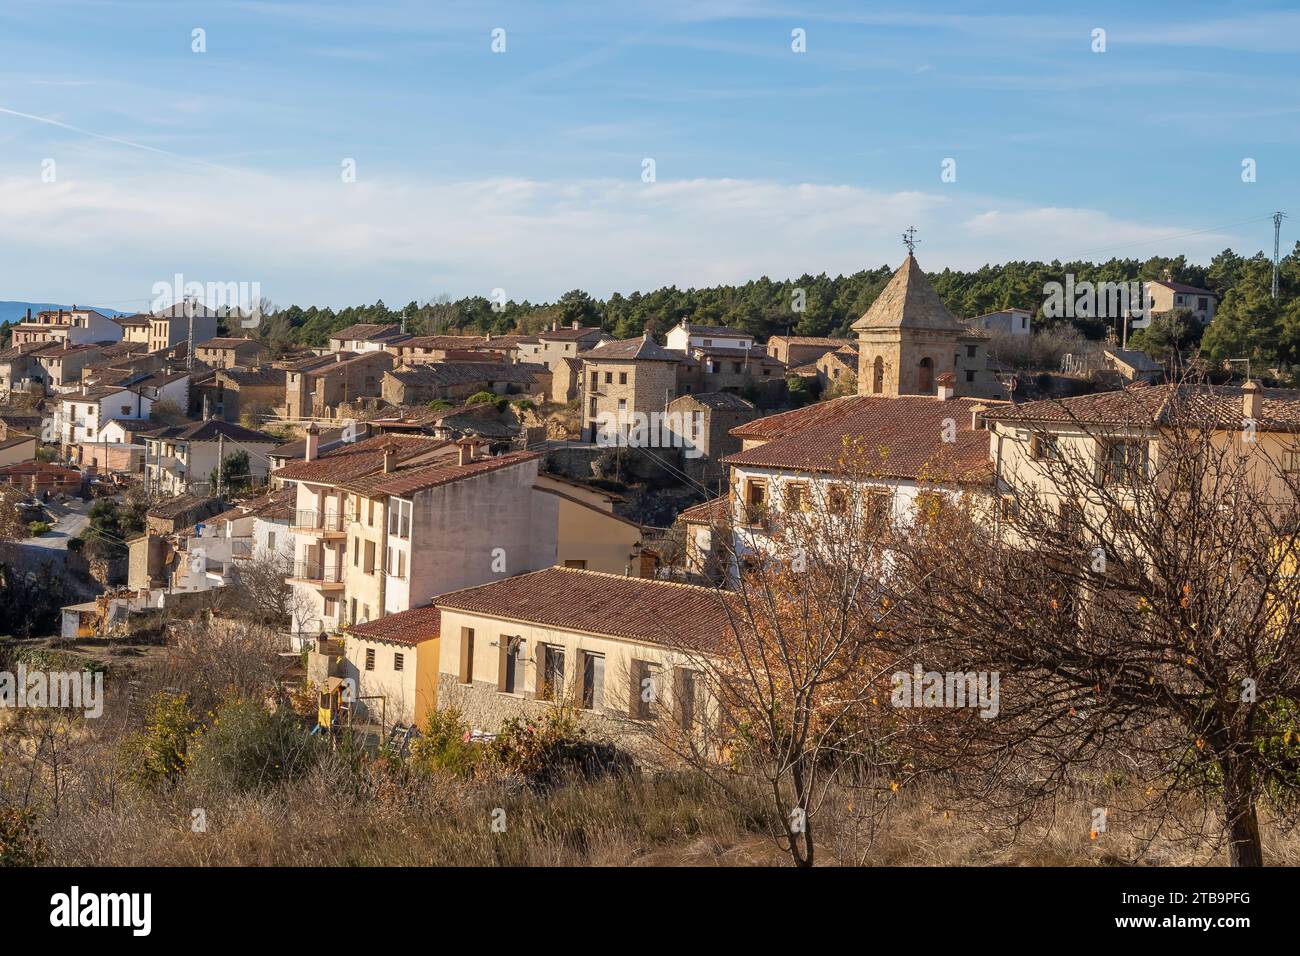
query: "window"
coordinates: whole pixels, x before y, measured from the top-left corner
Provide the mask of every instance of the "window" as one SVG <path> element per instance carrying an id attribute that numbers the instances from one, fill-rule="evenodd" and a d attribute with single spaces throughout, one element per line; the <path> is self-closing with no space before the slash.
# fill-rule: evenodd
<path id="1" fill-rule="evenodd" d="M 736 374 L 741 374 L 743 370 L 742 362 L 737 361 L 733 361 L 732 365 L 733 373 Z"/>
<path id="2" fill-rule="evenodd" d="M 976 358 L 977 347 L 973 345 L 966 345 L 966 353 L 968 358 Z"/>
<path id="3" fill-rule="evenodd" d="M 605 661 L 604 655 L 583 652 L 582 657 L 583 662 L 582 683 L 582 709 L 593 710 L 603 709 L 604 704 L 604 683 Z"/>
<path id="4" fill-rule="evenodd" d="M 707 338 L 703 340 L 703 347 L 712 347 L 712 340 Z"/>
<path id="5" fill-rule="evenodd" d="M 848 497 L 846 489 L 842 485 L 836 484 L 831 484 L 827 490 L 827 510 L 833 514 L 846 514 L 848 503 Z"/>
<path id="6" fill-rule="evenodd" d="M 625 412 L 627 407 L 627 399 L 618 399 L 618 410 L 621 412 Z"/>
<path id="7" fill-rule="evenodd" d="M 393 670 L 399 672 L 403 670 L 404 666 L 404 657 L 403 653 L 394 652 Z"/>
<path id="8" fill-rule="evenodd" d="M 808 487 L 806 483 L 800 482 L 787 482 L 784 489 L 784 500 L 785 508 L 790 511 L 806 511 L 808 507 Z"/>
<path id="9" fill-rule="evenodd" d="M 613 375 L 612 371 L 605 371 L 605 384 L 612 384 L 613 380 Z"/>
<path id="10" fill-rule="evenodd" d="M 1130 485 L 1136 484 L 1147 473 L 1147 443 L 1143 441 L 1115 441 L 1105 443 L 1102 478 L 1103 482 Z"/>
<path id="11" fill-rule="evenodd" d="M 367 524 L 373 528 L 375 521 L 375 503 L 374 499 L 367 499 L 368 513 Z"/>
<path id="12" fill-rule="evenodd" d="M 590 399 L 589 406 L 589 417 L 594 418 L 598 415 L 597 403 L 597 399 L 594 397 Z"/>
<path id="13" fill-rule="evenodd" d="M 565 652 L 562 646 L 539 643 L 538 650 L 541 680 L 537 695 L 541 699 L 555 701 L 561 700 L 564 694 Z"/>
<path id="14" fill-rule="evenodd" d="M 619 372 L 619 384 L 626 385 L 627 383 L 627 372 Z"/>
<path id="15" fill-rule="evenodd" d="M 1282 452 L 1282 467 L 1284 472 L 1289 473 L 1300 472 L 1300 451 L 1293 450 Z"/>
<path id="16" fill-rule="evenodd" d="M 403 539 L 410 539 L 411 530 L 412 502 L 400 499 L 390 499 L 388 513 L 388 535 Z"/>
<path id="17" fill-rule="evenodd" d="M 525 642 L 520 636 L 501 635 L 499 639 L 499 660 L 498 691 L 506 693 L 517 693 L 522 691 L 524 674 L 523 654 Z"/>
<path id="18" fill-rule="evenodd" d="M 365 671 L 373 671 L 375 668 L 375 650 L 372 648 L 367 648 L 365 652 Z"/>
<path id="19" fill-rule="evenodd" d="M 965 375 L 965 381 L 968 383 L 973 383 L 975 380 L 975 370 L 966 370 Z"/>
<path id="20" fill-rule="evenodd" d="M 270 530 L 267 534 L 266 546 L 268 550 L 275 551 L 276 547 L 276 532 Z"/>
<path id="21" fill-rule="evenodd" d="M 366 574 L 374 574 L 376 570 L 376 543 L 372 541 L 366 541 L 364 548 L 364 558 L 363 568 Z"/>
<path id="22" fill-rule="evenodd" d="M 661 684 L 661 668 L 659 664 L 633 659 L 632 664 L 632 673 L 631 696 L 629 712 L 636 719 L 649 720 L 657 716 Z"/>
<path id="23" fill-rule="evenodd" d="M 893 498 L 892 492 L 876 491 L 868 491 L 866 500 L 868 520 L 875 524 L 887 524 L 892 516 Z"/>
<path id="24" fill-rule="evenodd" d="M 1000 516 L 1003 521 L 1011 524 L 1015 524 L 1019 516 L 1019 502 L 1014 496 L 1006 495 L 999 498 L 999 512 Z"/>
<path id="25" fill-rule="evenodd" d="M 566 568 L 580 569 L 585 570 L 587 566 L 587 561 L 580 559 L 566 559 L 563 566 Z"/>
<path id="26" fill-rule="evenodd" d="M 1198 310 L 1203 311 L 1208 311 L 1208 299 L 1205 297 L 1198 297 Z"/>
<path id="27" fill-rule="evenodd" d="M 357 615 L 357 603 L 355 598 L 351 598 L 349 604 L 349 620 L 355 623 Z"/>
<path id="28" fill-rule="evenodd" d="M 596 389 L 599 384 L 599 371 L 591 371 L 591 388 Z"/>
<path id="29" fill-rule="evenodd" d="M 360 567 L 360 546 L 361 542 L 360 538 L 353 538 L 353 561 L 354 567 Z"/>
<path id="30" fill-rule="evenodd" d="M 474 645 L 475 632 L 473 628 L 461 627 L 459 674 L 459 682 L 463 684 L 473 684 Z"/>
<path id="31" fill-rule="evenodd" d="M 675 714 L 679 727 L 688 733 L 692 733 L 701 727 L 706 713 L 705 702 L 703 698 L 704 681 L 698 671 L 688 668 L 678 667 L 675 672 Z"/>
<path id="32" fill-rule="evenodd" d="M 883 358 L 878 356 L 873 360 L 872 389 L 872 393 L 879 394 L 883 392 L 883 385 L 884 367 Z"/>
<path id="33" fill-rule="evenodd" d="M 1057 436 L 1047 433 L 1035 433 L 1031 440 L 1031 457 L 1037 460 L 1057 460 L 1060 456 Z"/>

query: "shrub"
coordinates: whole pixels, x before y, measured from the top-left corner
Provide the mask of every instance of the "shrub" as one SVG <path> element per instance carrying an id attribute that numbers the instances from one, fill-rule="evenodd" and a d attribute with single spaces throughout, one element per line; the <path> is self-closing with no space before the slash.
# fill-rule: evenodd
<path id="1" fill-rule="evenodd" d="M 37 520 L 29 522 L 28 527 L 29 535 L 34 537 L 42 535 L 52 530 L 53 526 L 50 522 Z"/>
<path id="2" fill-rule="evenodd" d="M 196 787 L 203 790 L 249 792 L 268 788 L 283 781 L 295 779 L 308 769 L 317 759 L 319 740 L 309 737 L 301 720 L 286 710 L 269 711 L 258 701 L 234 697 L 223 704 L 212 724 L 196 742 L 190 766 L 190 776 Z"/>
<path id="3" fill-rule="evenodd" d="M 186 772 L 189 760 L 189 745 L 198 722 L 190 711 L 188 695 L 164 693 L 157 694 L 152 700 L 144 731 L 130 735 L 123 741 L 121 753 L 127 776 L 138 785 L 146 789 L 154 789 L 174 781 Z"/>
<path id="4" fill-rule="evenodd" d="M 514 717 L 505 720 L 495 738 L 487 745 L 485 756 L 493 767 L 504 772 L 534 779 L 553 774 L 578 755 L 580 745 L 576 717 L 572 708 L 556 705 L 540 718 Z"/>
<path id="5" fill-rule="evenodd" d="M 478 762 L 480 748 L 470 742 L 470 727 L 464 720 L 459 709 L 449 708 L 430 713 L 421 736 L 412 741 L 410 762 L 412 767 L 425 772 L 442 770 L 459 777 L 470 776 Z"/>
<path id="6" fill-rule="evenodd" d="M 0 807 L 0 867 L 29 867 L 42 865 L 47 855 L 47 848 L 34 828 L 35 814 L 30 808 L 12 807 Z"/>

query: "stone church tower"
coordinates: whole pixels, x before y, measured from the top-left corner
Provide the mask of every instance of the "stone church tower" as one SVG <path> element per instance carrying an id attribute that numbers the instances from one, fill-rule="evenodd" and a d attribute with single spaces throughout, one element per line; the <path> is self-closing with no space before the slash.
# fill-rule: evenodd
<path id="1" fill-rule="evenodd" d="M 851 326 L 859 339 L 858 394 L 897 397 L 903 395 L 936 395 L 939 376 L 950 372 L 955 378 L 954 391 L 957 396 L 1003 398 L 1004 389 L 988 368 L 987 336 L 958 322 L 939 297 L 910 253 L 867 312 Z"/>

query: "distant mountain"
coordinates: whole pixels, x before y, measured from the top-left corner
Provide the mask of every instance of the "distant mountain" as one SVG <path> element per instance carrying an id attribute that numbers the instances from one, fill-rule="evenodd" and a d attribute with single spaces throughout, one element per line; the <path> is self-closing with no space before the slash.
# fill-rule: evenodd
<path id="1" fill-rule="evenodd" d="M 19 322 L 25 317 L 27 310 L 31 309 L 33 315 L 40 311 L 61 308 L 70 309 L 71 305 L 64 303 L 32 302 L 9 300 L 0 300 L 0 322 L 7 321 L 12 324 Z M 105 308 L 89 306 L 104 314 L 110 316 L 126 315 L 131 313 Z M 79 304 L 79 307 L 86 307 Z"/>

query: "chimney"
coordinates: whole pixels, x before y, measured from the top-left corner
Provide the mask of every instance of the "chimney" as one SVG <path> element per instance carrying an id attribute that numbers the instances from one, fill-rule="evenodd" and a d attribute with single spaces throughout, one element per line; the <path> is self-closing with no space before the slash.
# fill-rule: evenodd
<path id="1" fill-rule="evenodd" d="M 395 470 L 396 464 L 396 454 L 397 444 L 391 441 L 383 447 L 383 459 L 382 472 L 385 474 L 390 474 Z"/>
<path id="2" fill-rule="evenodd" d="M 579 321 L 575 319 L 572 322 L 572 329 L 577 331 L 580 327 Z"/>
<path id="3" fill-rule="evenodd" d="M 309 462 L 315 460 L 318 454 L 319 438 L 319 427 L 313 422 L 307 427 L 304 460 Z"/>
<path id="4" fill-rule="evenodd" d="M 937 387 L 937 396 L 940 401 L 945 401 L 953 399 L 955 392 L 955 387 L 956 379 L 954 374 L 950 372 L 946 372 L 938 376 L 936 381 Z"/>
<path id="5" fill-rule="evenodd" d="M 467 436 L 458 440 L 456 444 L 458 447 L 458 465 L 463 466 L 468 465 L 474 461 L 476 456 L 476 450 L 478 443 L 477 439 Z"/>
<path id="6" fill-rule="evenodd" d="M 1247 382 L 1243 387 L 1243 416 L 1255 422 L 1262 417 L 1262 389 L 1258 382 L 1252 380 Z"/>
<path id="7" fill-rule="evenodd" d="M 29 306 L 26 311 L 26 321 L 30 323 L 32 316 L 32 311 Z"/>
<path id="8" fill-rule="evenodd" d="M 978 404 L 971 407 L 971 431 L 981 430 L 984 427 L 983 414 L 988 411 L 988 407 L 983 404 Z"/>
<path id="9" fill-rule="evenodd" d="M 559 325 L 558 320 L 553 320 L 552 324 L 551 331 L 554 332 L 558 331 L 558 327 Z"/>

